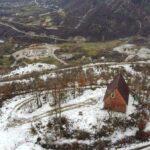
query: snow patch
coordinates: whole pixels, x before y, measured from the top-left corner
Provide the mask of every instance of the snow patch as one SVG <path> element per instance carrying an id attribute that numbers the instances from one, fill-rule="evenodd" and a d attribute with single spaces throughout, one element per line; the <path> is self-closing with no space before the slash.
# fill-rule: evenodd
<path id="1" fill-rule="evenodd" d="M 24 67 L 20 67 L 17 69 L 13 71 L 9 74 L 4 77 L 18 75 L 22 75 L 34 72 L 34 71 L 38 72 L 46 70 L 49 70 L 56 69 L 56 66 L 54 65 L 42 63 L 38 63 L 34 64 L 30 64 Z"/>
<path id="2" fill-rule="evenodd" d="M 0 43 L 4 43 L 4 40 L 0 40 Z"/>
<path id="3" fill-rule="evenodd" d="M 126 44 L 121 46 L 120 46 L 113 49 L 113 51 L 116 51 L 120 53 L 127 54 L 128 55 L 125 61 L 128 61 L 134 58 L 135 57 L 142 59 L 147 59 L 145 60 L 150 59 L 150 49 L 149 49 L 145 47 L 139 48 L 141 49 L 136 48 L 136 46 L 132 44 Z"/>
<path id="4" fill-rule="evenodd" d="M 133 128 L 131 129 L 127 129 L 125 132 L 120 130 L 119 131 L 115 131 L 111 137 L 112 141 L 112 143 L 118 142 L 117 141 L 122 139 L 128 136 L 130 136 L 135 135 L 137 130 L 139 130 L 137 128 Z"/>

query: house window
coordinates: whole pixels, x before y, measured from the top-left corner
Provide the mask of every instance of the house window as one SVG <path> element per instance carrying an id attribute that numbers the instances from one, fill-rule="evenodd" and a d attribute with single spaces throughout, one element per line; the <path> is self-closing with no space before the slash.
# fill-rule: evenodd
<path id="1" fill-rule="evenodd" d="M 111 98 L 115 98 L 115 92 L 112 92 L 111 94 Z"/>

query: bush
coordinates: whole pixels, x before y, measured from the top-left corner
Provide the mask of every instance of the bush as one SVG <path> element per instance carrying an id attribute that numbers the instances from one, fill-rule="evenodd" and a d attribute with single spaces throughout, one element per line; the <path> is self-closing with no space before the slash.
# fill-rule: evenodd
<path id="1" fill-rule="evenodd" d="M 124 138 L 120 140 L 119 140 L 115 143 L 113 144 L 116 146 L 120 146 L 133 143 L 135 142 L 135 137 L 133 136 L 128 136 Z"/>
<path id="2" fill-rule="evenodd" d="M 67 118 L 65 117 L 61 117 L 61 124 L 64 125 L 68 125 L 68 123 L 69 123 Z"/>
<path id="3" fill-rule="evenodd" d="M 101 129 L 98 131 L 96 133 L 94 137 L 97 139 L 98 138 L 109 136 L 113 131 L 114 133 L 114 129 L 108 126 L 103 125 Z"/>
<path id="4" fill-rule="evenodd" d="M 90 139 L 90 133 L 87 132 L 82 130 L 76 130 L 74 131 L 75 135 L 75 138 L 79 140 L 83 140 Z"/>
<path id="5" fill-rule="evenodd" d="M 138 131 L 137 130 L 135 137 L 137 140 L 144 141 L 148 141 L 150 137 L 150 132 Z"/>
<path id="6" fill-rule="evenodd" d="M 97 150 L 104 150 L 106 146 L 105 144 L 106 143 L 100 140 L 99 140 L 95 142 L 94 145 L 94 149 Z"/>
<path id="7" fill-rule="evenodd" d="M 83 144 L 76 142 L 72 143 L 69 143 L 71 144 L 66 143 L 59 145 L 54 144 L 50 145 L 44 145 L 41 147 L 48 149 L 52 148 L 50 149 L 61 150 L 91 150 L 92 148 L 92 147 L 86 144 Z"/>
<path id="8" fill-rule="evenodd" d="M 36 129 L 32 126 L 30 130 L 31 134 L 33 135 L 37 135 L 37 133 Z"/>
<path id="9" fill-rule="evenodd" d="M 47 125 L 48 130 L 49 129 L 52 129 L 53 125 L 53 123 L 49 121 Z"/>
<path id="10" fill-rule="evenodd" d="M 142 120 L 140 120 L 138 124 L 139 131 L 143 131 L 145 129 L 146 125 L 146 121 Z"/>
<path id="11" fill-rule="evenodd" d="M 57 124 L 61 122 L 62 125 L 67 125 L 68 123 L 68 119 L 66 117 L 56 118 L 54 116 L 53 121 L 56 125 Z"/>
<path id="12" fill-rule="evenodd" d="M 47 125 L 48 129 L 53 130 L 54 130 L 55 133 L 58 134 L 56 133 L 60 134 L 61 137 L 70 138 L 72 137 L 72 133 L 70 129 L 71 128 L 71 124 L 66 117 L 57 118 L 55 117 L 51 120 L 53 121 L 50 121 Z"/>

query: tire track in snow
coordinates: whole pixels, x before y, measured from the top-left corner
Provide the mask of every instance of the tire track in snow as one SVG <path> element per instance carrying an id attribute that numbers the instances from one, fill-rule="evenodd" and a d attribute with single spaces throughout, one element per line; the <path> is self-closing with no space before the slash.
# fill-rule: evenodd
<path id="1" fill-rule="evenodd" d="M 150 144 L 136 148 L 132 149 L 129 150 L 147 150 L 145 149 L 149 150 L 146 148 L 149 148 L 150 150 Z"/>
<path id="2" fill-rule="evenodd" d="M 58 110 L 59 112 L 59 108 L 54 108 L 56 109 L 53 109 L 49 111 L 43 113 L 39 115 L 34 116 L 28 119 L 21 118 L 17 118 L 17 121 L 16 119 L 8 124 L 8 127 L 12 127 L 13 125 L 13 127 L 20 126 L 26 124 L 32 123 L 40 120 L 46 117 L 55 115 L 57 112 Z M 63 112 L 79 108 L 88 105 L 86 106 L 90 105 L 94 105 L 98 102 L 97 101 L 93 99 L 90 99 L 87 101 L 76 104 L 72 104 L 65 106 L 61 107 L 61 112 Z"/>

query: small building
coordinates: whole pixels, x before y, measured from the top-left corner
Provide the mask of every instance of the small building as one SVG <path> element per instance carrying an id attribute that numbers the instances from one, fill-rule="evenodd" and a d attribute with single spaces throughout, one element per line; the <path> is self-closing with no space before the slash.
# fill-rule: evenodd
<path id="1" fill-rule="evenodd" d="M 122 112 L 124 113 L 126 112 L 126 108 L 128 104 L 129 94 L 129 88 L 126 82 L 125 81 L 125 80 L 121 74 L 120 74 L 118 75 L 117 75 L 114 79 L 107 87 L 107 88 L 104 98 L 104 108 L 112 111 Z"/>

